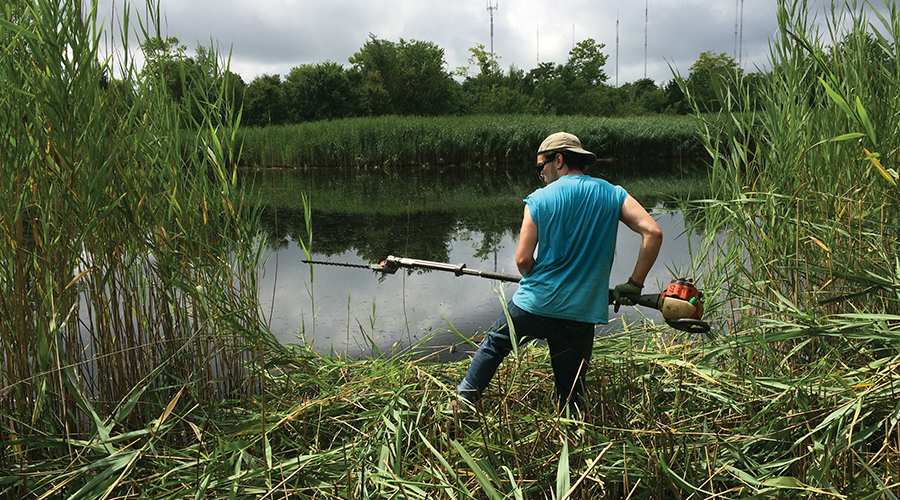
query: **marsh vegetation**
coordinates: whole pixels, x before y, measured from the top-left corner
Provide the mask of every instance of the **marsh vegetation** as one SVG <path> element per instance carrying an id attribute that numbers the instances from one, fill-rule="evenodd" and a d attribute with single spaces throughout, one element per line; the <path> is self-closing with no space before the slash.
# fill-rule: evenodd
<path id="1" fill-rule="evenodd" d="M 504 168 L 517 167 L 534 159 L 534 149 L 547 135 L 560 130 L 568 130 L 584 139 L 584 145 L 603 159 L 692 162 L 707 157 L 696 123 L 690 116 L 660 115 L 624 118 L 507 115 L 501 116 L 417 117 L 382 116 L 241 129 L 237 137 L 243 148 L 243 161 L 247 166 L 293 168 L 322 167 L 390 168 L 416 166 L 481 165 Z"/>
<path id="2" fill-rule="evenodd" d="M 711 162 L 712 195 L 697 202 L 703 227 L 726 235 L 724 242 L 711 237 L 693 269 L 708 297 L 709 337 L 676 336 L 664 326 L 626 325 L 623 332 L 597 342 L 589 382 L 589 413 L 580 419 L 554 414 L 546 350 L 526 348 L 505 363 L 479 415 L 461 423 L 464 434 L 449 435 L 446 406 L 466 363 L 434 364 L 385 357 L 356 360 L 274 342 L 258 305 L 256 275 L 261 253 L 258 205 L 249 203 L 236 182 L 235 134 L 238 110 L 228 108 L 229 79 L 212 78 L 203 93 L 190 93 L 191 112 L 174 105 L 164 84 L 140 72 L 126 52 L 114 61 L 99 58 L 96 13 L 75 2 L 40 1 L 7 5 L 0 16 L 0 127 L 0 234 L 0 496 L 26 498 L 814 498 L 894 498 L 898 495 L 900 283 L 896 106 L 900 77 L 900 13 L 894 5 L 889 18 L 866 19 L 856 10 L 835 10 L 824 38 L 811 27 L 800 2 L 779 1 L 780 31 L 771 48 L 772 73 L 760 90 L 761 102 L 739 92 L 720 91 L 721 114 L 714 120 L 697 119 Z M 221 74 L 221 55 L 213 55 L 208 73 Z"/>

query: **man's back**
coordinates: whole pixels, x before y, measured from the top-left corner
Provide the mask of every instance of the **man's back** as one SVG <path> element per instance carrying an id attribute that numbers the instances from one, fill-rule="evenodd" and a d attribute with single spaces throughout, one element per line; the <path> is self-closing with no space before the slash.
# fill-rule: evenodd
<path id="1" fill-rule="evenodd" d="M 518 306 L 534 314 L 591 323 L 605 323 L 608 319 L 607 296 L 609 285 L 609 275 L 614 255 L 620 210 L 627 194 L 621 187 L 614 186 L 603 180 L 581 175 L 568 175 L 531 194 L 525 201 L 531 216 L 538 229 L 539 246 L 534 268 L 523 278 L 513 299 Z"/>

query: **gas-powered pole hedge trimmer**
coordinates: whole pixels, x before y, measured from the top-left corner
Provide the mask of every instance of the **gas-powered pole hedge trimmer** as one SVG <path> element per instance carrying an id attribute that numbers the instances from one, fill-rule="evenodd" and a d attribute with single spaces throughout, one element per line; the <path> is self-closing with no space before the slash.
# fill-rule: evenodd
<path id="1" fill-rule="evenodd" d="M 678 330 L 694 333 L 707 333 L 710 329 L 709 325 L 701 319 L 703 310 L 702 293 L 694 285 L 691 279 L 682 279 L 671 280 L 671 282 L 664 292 L 654 294 L 630 295 L 625 296 L 635 304 L 661 311 L 663 317 L 668 325 Z M 470 269 L 464 264 L 452 264 L 391 256 L 378 264 L 369 265 L 302 260 L 306 263 L 368 269 L 393 275 L 399 268 L 420 268 L 452 272 L 457 276 L 467 275 L 509 282 L 519 282 L 522 277 L 518 275 Z M 609 290 L 609 304 L 613 304 L 613 290 Z"/>

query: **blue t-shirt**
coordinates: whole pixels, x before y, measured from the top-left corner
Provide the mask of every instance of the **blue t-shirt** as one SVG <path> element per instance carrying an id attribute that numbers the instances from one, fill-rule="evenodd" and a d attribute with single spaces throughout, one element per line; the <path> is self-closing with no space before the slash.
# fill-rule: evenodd
<path id="1" fill-rule="evenodd" d="M 529 195 L 525 200 L 531 217 L 538 229 L 538 245 L 534 268 L 520 282 L 512 301 L 521 309 L 537 315 L 591 323 L 608 323 L 608 309 L 609 278 L 615 251 L 616 239 L 621 208 L 627 196 L 625 190 L 604 180 L 582 175 L 566 175 Z"/>

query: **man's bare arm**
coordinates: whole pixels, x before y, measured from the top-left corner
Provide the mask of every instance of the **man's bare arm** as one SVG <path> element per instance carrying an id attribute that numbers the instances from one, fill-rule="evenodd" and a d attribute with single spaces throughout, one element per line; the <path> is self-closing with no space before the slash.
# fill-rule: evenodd
<path id="1" fill-rule="evenodd" d="M 643 284 L 658 255 L 663 239 L 663 234 L 657 223 L 637 200 L 628 195 L 621 209 L 620 220 L 633 231 L 639 234 L 642 239 L 636 263 L 631 277 L 636 283 Z"/>
<path id="2" fill-rule="evenodd" d="M 524 214 L 522 226 L 520 231 L 519 240 L 516 256 L 516 262 L 519 272 L 524 276 L 528 274 L 533 268 L 535 263 L 534 254 L 537 246 L 538 238 L 538 229 L 531 217 L 527 205 L 524 210 Z"/>

